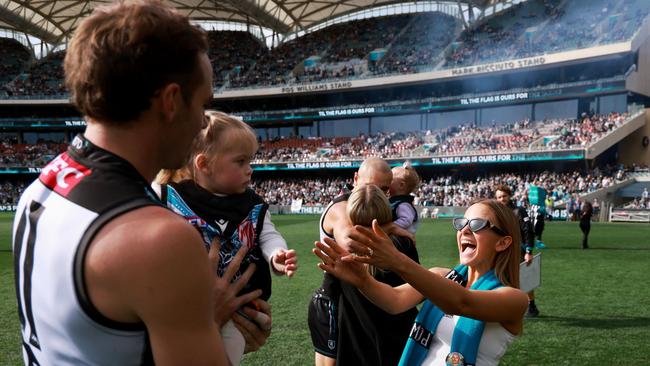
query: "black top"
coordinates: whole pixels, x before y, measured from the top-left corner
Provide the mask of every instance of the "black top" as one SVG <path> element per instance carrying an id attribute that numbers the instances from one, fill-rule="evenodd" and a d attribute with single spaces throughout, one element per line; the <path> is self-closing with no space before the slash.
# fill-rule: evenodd
<path id="1" fill-rule="evenodd" d="M 245 258 L 242 262 L 237 275 L 243 273 L 251 262 L 256 264 L 256 270 L 241 293 L 246 293 L 260 288 L 263 292 L 260 298 L 267 300 L 271 294 L 271 277 L 269 265 L 265 260 L 262 253 L 259 240 L 268 206 L 261 197 L 249 188 L 243 193 L 224 196 L 218 196 L 204 189 L 193 181 L 187 180 L 174 184 L 170 184 L 181 196 L 194 213 L 213 227 L 223 226 L 226 230 L 221 230 L 221 262 L 235 255 L 238 249 L 231 241 L 234 235 L 242 242 L 246 240 L 245 236 L 252 238 L 253 242 Z M 259 204 L 263 205 L 254 227 L 248 224 L 251 211 Z"/>
<path id="2" fill-rule="evenodd" d="M 328 295 L 332 299 L 336 299 L 340 295 L 341 289 L 340 281 L 332 275 L 326 272 L 324 274 L 323 281 L 321 287 L 322 292 Z M 338 196 L 333 199 L 330 205 L 328 205 L 327 211 L 323 213 L 323 218 L 320 224 L 321 225 L 331 206 L 339 202 L 343 202 L 348 200 L 350 193 L 345 193 Z M 329 237 L 334 240 L 332 233 L 327 233 L 323 227 L 319 228 Z"/>
<path id="3" fill-rule="evenodd" d="M 588 202 L 584 202 L 582 206 L 581 212 L 580 221 L 586 223 L 590 222 L 591 218 L 593 214 L 593 208 L 592 204 Z"/>
<path id="4" fill-rule="evenodd" d="M 513 211 L 518 220 L 520 229 L 521 237 L 521 245 L 522 249 L 531 249 L 534 245 L 534 233 L 532 223 L 525 209 L 521 208 L 515 206 L 513 202 L 511 201 L 509 206 Z"/>
<path id="5" fill-rule="evenodd" d="M 392 315 L 377 307 L 352 285 L 341 281 L 342 295 L 339 302 L 339 320 L 340 328 L 337 359 L 337 365 L 343 365 L 394 366 L 398 364 L 412 326 L 418 312 L 415 307 L 400 314 Z M 419 264 L 419 257 L 415 246 L 410 239 L 403 237 L 392 237 L 394 245 L 401 251 Z M 374 278 L 381 282 L 394 286 L 398 286 L 405 283 L 398 275 L 392 272 L 377 269 Z"/>

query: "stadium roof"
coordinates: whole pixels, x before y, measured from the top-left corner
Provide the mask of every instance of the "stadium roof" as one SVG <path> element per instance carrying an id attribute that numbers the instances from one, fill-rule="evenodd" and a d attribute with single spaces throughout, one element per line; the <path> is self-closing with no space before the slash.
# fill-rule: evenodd
<path id="1" fill-rule="evenodd" d="M 340 16 L 380 6 L 403 3 L 411 3 L 415 1 L 377 0 L 204 0 L 165 0 L 169 3 L 194 20 L 214 20 L 238 22 L 261 26 L 272 30 L 280 34 L 286 34 L 307 29 L 312 26 Z M 26 33 L 54 45 L 64 42 L 84 17 L 91 13 L 94 8 L 112 2 L 105 0 L 94 1 L 84 0 L 0 0 L 0 27 Z M 498 2 L 509 2 L 513 0 L 447 0 L 446 3 L 470 4 L 483 9 Z"/>

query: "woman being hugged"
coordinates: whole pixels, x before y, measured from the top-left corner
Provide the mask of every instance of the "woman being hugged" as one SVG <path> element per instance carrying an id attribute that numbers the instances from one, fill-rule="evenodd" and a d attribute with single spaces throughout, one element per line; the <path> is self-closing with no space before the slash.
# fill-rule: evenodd
<path id="1" fill-rule="evenodd" d="M 378 306 L 391 313 L 401 312 L 424 300 L 424 304 L 415 322 L 400 361 L 400 365 L 497 365 L 512 340 L 523 331 L 523 318 L 528 302 L 526 294 L 519 289 L 519 230 L 516 219 L 511 210 L 494 200 L 482 200 L 470 206 L 465 213 L 465 217 L 453 219 L 453 225 L 457 231 L 457 242 L 460 264 L 453 269 L 435 268 L 427 270 L 396 250 L 391 241 L 374 221 L 372 231 L 362 227 L 355 227 L 356 233 L 350 235 L 355 239 L 350 249 L 357 255 L 346 255 L 334 242 L 326 241 L 328 245 L 318 243 L 316 253 L 323 261 L 319 267 L 352 284 Z M 395 272 L 408 283 L 394 288 L 373 280 L 362 268 L 360 263 L 366 263 Z"/>

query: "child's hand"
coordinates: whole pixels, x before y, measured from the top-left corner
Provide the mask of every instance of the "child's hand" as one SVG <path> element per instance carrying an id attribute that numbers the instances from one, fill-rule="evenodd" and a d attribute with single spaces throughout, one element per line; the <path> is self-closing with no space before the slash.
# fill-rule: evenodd
<path id="1" fill-rule="evenodd" d="M 287 274 L 286 275 L 291 278 L 297 269 L 297 256 L 295 250 L 287 250 L 287 251 L 280 249 L 273 257 L 272 262 L 272 266 L 276 272 Z"/>

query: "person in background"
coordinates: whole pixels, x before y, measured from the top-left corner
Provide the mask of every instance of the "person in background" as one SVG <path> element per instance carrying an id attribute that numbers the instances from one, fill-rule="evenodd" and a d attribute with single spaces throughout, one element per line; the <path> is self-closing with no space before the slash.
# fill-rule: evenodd
<path id="1" fill-rule="evenodd" d="M 515 206 L 511 198 L 512 194 L 510 187 L 503 185 L 498 185 L 495 189 L 494 193 L 496 200 L 510 208 L 518 219 L 521 240 L 520 245 L 521 261 L 530 264 L 533 258 L 534 238 L 534 233 L 532 223 L 525 209 Z M 536 317 L 540 314 L 538 308 L 536 307 L 534 290 L 528 293 L 529 301 L 528 310 L 526 316 L 531 317 Z"/>
<path id="2" fill-rule="evenodd" d="M 390 187 L 390 196 L 389 200 L 393 214 L 393 222 L 398 226 L 409 231 L 415 235 L 418 225 L 418 214 L 413 202 L 415 197 L 411 194 L 416 191 L 420 181 L 419 176 L 413 167 L 409 164 L 404 164 L 404 166 L 392 168 L 393 178 Z"/>
<path id="3" fill-rule="evenodd" d="M 586 201 L 582 204 L 582 208 L 580 214 L 579 226 L 583 234 L 582 241 L 582 249 L 589 249 L 588 242 L 588 238 L 591 226 L 591 218 L 593 214 L 593 208 L 591 202 Z"/>

